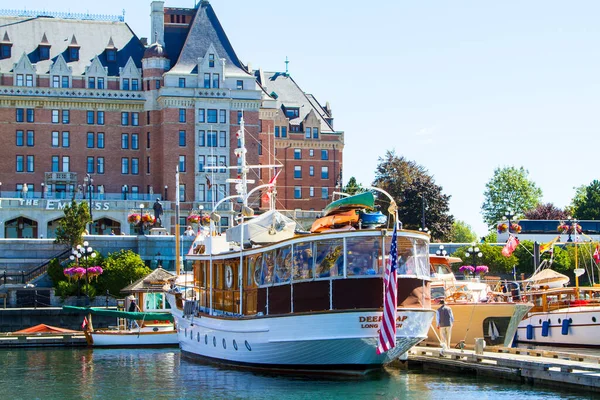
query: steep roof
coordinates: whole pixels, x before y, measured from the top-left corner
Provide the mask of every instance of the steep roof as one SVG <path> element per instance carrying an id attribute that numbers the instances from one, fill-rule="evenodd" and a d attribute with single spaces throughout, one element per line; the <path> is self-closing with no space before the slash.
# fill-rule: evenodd
<path id="1" fill-rule="evenodd" d="M 201 1 L 198 6 L 186 39 L 184 43 L 176 63 L 171 71 L 177 73 L 191 73 L 196 69 L 198 62 L 198 58 L 204 57 L 211 44 L 214 46 L 219 58 L 225 58 L 225 68 L 228 73 L 248 73 L 246 68 L 239 59 L 236 54 L 210 3 L 206 1 Z M 170 53 L 169 43 L 167 43 L 167 48 Z"/>
<path id="2" fill-rule="evenodd" d="M 176 276 L 162 268 L 158 268 L 146 276 L 121 289 L 121 292 L 127 293 L 136 292 L 151 292 L 162 291 L 162 288 L 169 278 Z"/>
<path id="3" fill-rule="evenodd" d="M 325 119 L 330 117 L 325 110 L 312 95 L 305 93 L 297 84 L 289 74 L 278 72 L 268 72 L 264 71 L 257 75 L 259 80 L 265 79 L 260 82 L 269 94 L 276 93 L 278 109 L 282 106 L 289 108 L 291 107 L 299 109 L 299 117 L 289 121 L 292 124 L 298 124 L 304 120 L 311 110 L 314 110 L 321 123 L 320 132 L 333 132 L 332 126 Z"/>
<path id="4" fill-rule="evenodd" d="M 11 58 L 0 60 L 0 71 L 4 73 L 12 71 L 13 67 L 23 53 L 27 54 L 30 61 L 36 65 L 37 74 L 46 74 L 58 55 L 62 54 L 73 72 L 73 76 L 82 75 L 85 71 L 85 67 L 90 64 L 92 59 L 97 55 L 104 66 L 108 66 L 108 75 L 114 76 L 118 75 L 119 67 L 124 67 L 131 56 L 138 67 L 141 67 L 141 61 L 144 51 L 144 46 L 126 23 L 90 20 L 65 19 L 46 17 L 22 17 L 0 16 L 0 33 L 7 32 L 12 41 Z M 50 60 L 39 60 L 38 46 L 44 36 L 50 46 Z M 107 63 L 104 51 L 111 38 L 117 50 L 117 62 Z M 79 48 L 79 61 L 69 61 L 68 49 L 76 39 L 76 44 Z"/>

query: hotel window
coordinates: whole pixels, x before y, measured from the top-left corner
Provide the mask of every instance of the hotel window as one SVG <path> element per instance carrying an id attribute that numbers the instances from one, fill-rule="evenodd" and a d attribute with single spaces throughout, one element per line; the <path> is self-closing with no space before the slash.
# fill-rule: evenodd
<path id="1" fill-rule="evenodd" d="M 217 110 L 215 109 L 208 109 L 207 112 L 207 122 L 210 123 L 217 123 Z"/>
<path id="2" fill-rule="evenodd" d="M 105 112 L 103 111 L 97 111 L 97 124 L 100 125 L 104 125 L 105 121 Z"/>
<path id="3" fill-rule="evenodd" d="M 226 131 L 220 131 L 219 134 L 219 146 L 222 147 L 226 147 Z"/>
<path id="4" fill-rule="evenodd" d="M 259 140 L 258 143 L 258 155 L 262 155 L 263 153 L 263 151 L 262 140 Z"/>
<path id="5" fill-rule="evenodd" d="M 48 60 L 50 57 L 50 48 L 47 46 L 41 46 L 40 44 L 39 49 L 39 54 L 40 60 Z"/>
<path id="6" fill-rule="evenodd" d="M 54 172 L 59 172 L 59 156 L 52 156 L 51 161 L 51 171 Z"/>
<path id="7" fill-rule="evenodd" d="M 97 132 L 97 148 L 104 148 L 105 146 L 104 134 L 103 132 L 99 132 L 98 134 Z"/>
<path id="8" fill-rule="evenodd" d="M 287 136 L 287 127 L 281 127 L 281 136 L 282 138 L 286 138 Z"/>
<path id="9" fill-rule="evenodd" d="M 327 187 L 322 187 L 321 190 L 321 198 L 324 199 L 328 199 L 329 195 L 329 188 Z"/>
<path id="10" fill-rule="evenodd" d="M 129 149 L 129 136 L 127 133 L 123 133 L 122 136 L 121 141 L 122 149 Z"/>
<path id="11" fill-rule="evenodd" d="M 186 131 L 184 130 L 180 130 L 179 133 L 179 146 L 184 147 L 186 146 Z"/>
<path id="12" fill-rule="evenodd" d="M 131 161 L 131 173 L 134 175 L 138 175 L 139 173 L 139 158 L 132 158 Z"/>
<path id="13" fill-rule="evenodd" d="M 51 134 L 51 146 L 54 147 L 59 147 L 59 132 L 57 131 L 53 131 Z"/>
<path id="14" fill-rule="evenodd" d="M 217 131 L 207 131 L 207 146 L 210 147 L 217 147 Z"/>
<path id="15" fill-rule="evenodd" d="M 97 160 L 97 174 L 104 174 L 104 157 L 98 157 Z"/>
<path id="16" fill-rule="evenodd" d="M 12 44 L 0 44 L 0 59 L 6 59 L 11 57 L 11 48 Z"/>
<path id="17" fill-rule="evenodd" d="M 69 77 L 67 76 L 62 76 L 61 79 L 61 87 L 64 88 L 69 88 Z"/>
<path id="18" fill-rule="evenodd" d="M 95 89 L 95 77 L 89 77 L 88 80 L 88 88 L 93 89 Z"/>
<path id="19" fill-rule="evenodd" d="M 200 130 L 199 132 L 198 130 L 198 146 L 201 147 L 205 147 L 206 144 L 205 143 L 206 138 L 205 137 L 205 132 L 204 130 Z"/>
<path id="20" fill-rule="evenodd" d="M 309 127 L 305 129 L 305 138 L 311 138 L 311 127 L 310 129 Z"/>
<path id="21" fill-rule="evenodd" d="M 131 188 L 131 198 L 136 200 L 139 199 L 139 186 L 135 185 L 132 185 Z"/>
<path id="22" fill-rule="evenodd" d="M 215 88 L 219 88 L 220 74 L 216 74 L 216 73 L 212 75 L 212 87 Z"/>
<path id="23" fill-rule="evenodd" d="M 326 165 L 325 167 L 321 167 L 321 179 L 328 179 L 329 177 L 328 167 Z"/>
<path id="24" fill-rule="evenodd" d="M 122 112 L 121 115 L 121 124 L 125 126 L 129 125 L 129 113 L 127 112 Z"/>
<path id="25" fill-rule="evenodd" d="M 285 111 L 287 117 L 291 119 L 298 118 L 299 116 L 299 108 L 287 108 Z"/>
<path id="26" fill-rule="evenodd" d="M 79 48 L 75 47 L 70 47 L 69 49 L 69 53 L 70 61 L 78 61 L 79 59 Z"/>
<path id="27" fill-rule="evenodd" d="M 33 147 L 34 145 L 34 140 L 35 142 L 34 135 L 34 131 L 30 131 L 32 130 L 28 131 L 27 132 L 27 139 L 26 143 L 28 147 Z"/>
<path id="28" fill-rule="evenodd" d="M 132 126 L 139 126 L 139 113 L 137 112 L 132 112 L 131 114 Z"/>
<path id="29" fill-rule="evenodd" d="M 204 169 L 205 163 L 205 156 L 202 156 L 202 155 L 198 157 L 198 172 L 203 172 L 206 170 Z"/>
<path id="30" fill-rule="evenodd" d="M 52 76 L 52 87 L 55 88 L 59 88 L 60 86 L 60 76 Z"/>
<path id="31" fill-rule="evenodd" d="M 210 88 L 210 74 L 208 73 L 204 73 L 204 88 Z"/>
<path id="32" fill-rule="evenodd" d="M 226 110 L 219 110 L 219 123 L 224 124 L 226 123 Z"/>
<path id="33" fill-rule="evenodd" d="M 242 111 L 238 111 L 237 114 L 238 125 L 239 123 L 240 125 L 241 120 L 243 117 L 243 113 Z"/>
<path id="34" fill-rule="evenodd" d="M 226 160 L 226 156 L 219 156 L 219 165 L 223 167 L 226 167 L 227 165 Z M 225 173 L 227 172 L 226 168 L 222 168 L 218 171 L 221 173 Z"/>
<path id="35" fill-rule="evenodd" d="M 26 114 L 27 118 L 27 122 L 29 122 L 33 123 L 34 121 L 34 109 L 27 109 Z"/>
<path id="36" fill-rule="evenodd" d="M 297 159 L 298 160 L 302 158 L 302 153 L 301 149 L 294 149 L 294 159 Z"/>
<path id="37" fill-rule="evenodd" d="M 179 111 L 179 122 L 181 123 L 185 123 L 186 121 L 186 110 L 184 108 L 180 108 Z"/>
<path id="38" fill-rule="evenodd" d="M 116 61 L 116 50 L 114 49 L 106 49 L 106 55 L 107 61 L 112 62 Z"/>
<path id="39" fill-rule="evenodd" d="M 131 90 L 136 91 L 140 90 L 139 89 L 139 80 L 137 79 L 132 79 L 131 84 L 132 82 L 131 89 Z"/>
<path id="40" fill-rule="evenodd" d="M 26 77 L 26 86 L 29 87 L 33 87 L 33 75 L 29 74 L 27 74 Z"/>
<path id="41" fill-rule="evenodd" d="M 209 54 L 209 67 L 213 68 L 215 65 L 215 58 L 214 54 Z"/>
<path id="42" fill-rule="evenodd" d="M 318 128 L 314 127 L 316 128 L 312 128 L 313 132 L 313 137 L 314 139 L 318 139 L 319 135 L 318 132 Z"/>
<path id="43" fill-rule="evenodd" d="M 94 112 L 92 111 L 87 111 L 87 124 L 94 124 Z"/>
<path id="44" fill-rule="evenodd" d="M 139 148 L 139 135 L 136 133 L 132 133 L 131 136 L 131 149 L 136 150 L 140 149 Z"/>
<path id="45" fill-rule="evenodd" d="M 302 178 L 302 171 L 301 166 L 295 166 L 294 169 L 294 178 Z"/>
<path id="46" fill-rule="evenodd" d="M 279 137 L 280 135 L 279 126 L 275 126 L 274 131 L 274 135 L 275 137 Z"/>
<path id="47" fill-rule="evenodd" d="M 24 131 L 20 130 L 17 130 L 16 133 L 16 146 L 18 146 L 20 147 L 24 146 Z"/>
<path id="48" fill-rule="evenodd" d="M 62 110 L 62 123 L 65 124 L 69 124 L 70 122 L 70 111 L 68 110 Z"/>
<path id="49" fill-rule="evenodd" d="M 147 139 L 146 148 L 149 149 L 152 147 L 150 145 L 151 141 L 151 136 L 150 132 L 147 132 Z"/>
<path id="50" fill-rule="evenodd" d="M 16 79 L 16 86 L 24 86 L 24 75 L 22 74 L 17 74 Z"/>
<path id="51" fill-rule="evenodd" d="M 16 172 L 24 172 L 24 156 L 20 155 L 17 155 L 16 158 Z"/>
<path id="52" fill-rule="evenodd" d="M 87 157 L 87 173 L 94 173 L 94 169 L 95 163 L 94 157 Z"/>
<path id="53" fill-rule="evenodd" d="M 301 199 L 302 197 L 302 190 L 301 186 L 295 186 L 294 189 L 294 198 L 297 199 Z"/>
<path id="54" fill-rule="evenodd" d="M 179 158 L 179 171 L 182 172 L 186 172 L 186 156 L 184 155 L 180 155 Z"/>
<path id="55" fill-rule="evenodd" d="M 309 167 L 309 176 L 314 176 L 314 167 L 315 166 L 311 165 Z"/>
<path id="56" fill-rule="evenodd" d="M 181 88 L 185 88 L 186 86 L 186 82 L 185 78 L 179 78 L 179 87 Z"/>
<path id="57" fill-rule="evenodd" d="M 185 184 L 180 184 L 179 187 L 179 201 L 183 201 L 182 202 L 186 201 L 186 191 Z"/>
<path id="58" fill-rule="evenodd" d="M 198 201 L 200 202 L 204 202 L 206 197 L 205 194 L 205 185 L 203 184 L 199 184 L 198 187 Z"/>
<path id="59" fill-rule="evenodd" d="M 95 136 L 93 132 L 88 132 L 87 135 L 87 140 L 86 142 L 87 148 L 94 148 L 95 138 Z"/>
<path id="60" fill-rule="evenodd" d="M 128 90 L 130 89 L 129 80 L 128 78 L 123 78 L 122 81 L 122 90 Z"/>
<path id="61" fill-rule="evenodd" d="M 121 163 L 121 173 L 124 174 L 129 174 L 129 159 L 127 158 L 122 158 Z"/>
<path id="62" fill-rule="evenodd" d="M 314 197 L 314 187 L 311 186 L 309 189 L 309 195 L 310 197 Z"/>
<path id="63" fill-rule="evenodd" d="M 97 80 L 97 89 L 104 89 L 104 78 L 102 77 L 98 77 Z"/>
<path id="64" fill-rule="evenodd" d="M 63 156 L 62 159 L 62 172 L 69 172 L 70 170 L 70 157 L 68 156 Z"/>
<path id="65" fill-rule="evenodd" d="M 62 147 L 69 147 L 70 145 L 70 133 L 67 131 L 63 131 L 62 134 Z"/>
<path id="66" fill-rule="evenodd" d="M 328 154 L 328 150 L 321 150 L 321 160 L 327 160 L 329 159 Z"/>
<path id="67" fill-rule="evenodd" d="M 236 85 L 237 90 L 243 90 L 244 88 L 243 84 L 243 80 L 237 80 Z"/>
<path id="68" fill-rule="evenodd" d="M 309 151 L 309 155 L 310 157 L 314 157 L 314 149 L 310 149 Z"/>
<path id="69" fill-rule="evenodd" d="M 156 89 L 160 89 L 160 80 L 157 79 L 155 82 L 155 87 Z"/>
<path id="70" fill-rule="evenodd" d="M 198 112 L 198 122 L 203 123 L 205 122 L 205 110 L 203 109 L 199 109 Z"/>
<path id="71" fill-rule="evenodd" d="M 59 123 L 59 110 L 52 110 L 51 113 L 51 122 L 54 123 Z"/>

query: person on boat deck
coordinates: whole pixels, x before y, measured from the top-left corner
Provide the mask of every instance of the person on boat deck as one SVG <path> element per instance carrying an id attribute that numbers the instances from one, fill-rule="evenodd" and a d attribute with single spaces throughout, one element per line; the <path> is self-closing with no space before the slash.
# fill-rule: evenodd
<path id="1" fill-rule="evenodd" d="M 454 317 L 452 311 L 450 307 L 446 306 L 444 298 L 440 302 L 441 306 L 436 313 L 436 317 L 437 329 L 440 330 L 441 337 L 442 343 L 442 348 L 446 349 L 450 348 L 451 338 L 451 334 L 452 326 L 454 321 Z"/>
<path id="2" fill-rule="evenodd" d="M 184 236 L 195 236 L 195 233 L 192 227 L 191 226 L 187 226 L 187 228 L 184 234 L 186 235 Z"/>
<path id="3" fill-rule="evenodd" d="M 131 298 L 128 310 L 129 312 L 133 312 L 137 311 L 137 305 L 135 299 L 136 298 Z M 130 329 L 133 329 L 134 321 L 132 318 L 131 320 L 129 320 Z"/>

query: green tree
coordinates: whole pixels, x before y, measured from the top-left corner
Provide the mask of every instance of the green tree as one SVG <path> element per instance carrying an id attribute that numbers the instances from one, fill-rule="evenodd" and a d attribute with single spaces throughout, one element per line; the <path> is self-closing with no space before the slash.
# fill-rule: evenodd
<path id="1" fill-rule="evenodd" d="M 363 187 L 359 182 L 358 184 L 355 177 L 351 177 L 348 182 L 348 183 L 344 188 L 344 192 L 353 195 L 355 194 L 363 191 Z"/>
<path id="2" fill-rule="evenodd" d="M 582 185 L 580 186 L 572 188 L 575 189 L 575 193 L 572 199 L 571 200 L 571 204 L 566 207 L 565 208 L 565 212 L 566 212 L 568 216 L 573 216 L 575 213 L 575 204 L 577 203 L 581 203 L 585 202 L 586 192 L 587 185 Z"/>
<path id="3" fill-rule="evenodd" d="M 68 280 L 64 274 L 64 268 L 60 263 L 58 259 L 55 258 L 50 261 L 47 272 L 48 276 L 51 278 L 54 287 L 57 287 L 58 283 L 62 281 Z"/>
<path id="4" fill-rule="evenodd" d="M 103 270 L 103 274 L 98 277 L 98 287 L 102 293 L 107 290 L 113 295 L 117 296 L 121 295 L 120 290 L 131 283 L 151 273 L 151 269 L 145 265 L 143 261 L 139 255 L 130 250 L 121 250 L 121 251 L 109 254 L 104 260 Z"/>
<path id="5" fill-rule="evenodd" d="M 484 202 L 481 208 L 484 221 L 490 228 L 494 227 L 498 221 L 504 219 L 505 212 L 510 210 L 516 213 L 516 218 L 522 216 L 523 212 L 530 209 L 535 208 L 540 201 L 542 196 L 542 191 L 533 182 L 528 179 L 528 171 L 522 167 L 518 168 L 512 167 L 496 168 L 493 178 L 486 185 L 486 189 L 484 193 Z"/>
<path id="6" fill-rule="evenodd" d="M 584 196 L 573 198 L 574 217 L 578 219 L 589 220 L 593 220 L 600 219 L 600 181 L 594 179 L 585 189 Z"/>
<path id="7" fill-rule="evenodd" d="M 456 243 L 471 243 L 477 241 L 477 237 L 476 233 L 472 230 L 471 226 L 464 221 L 456 220 L 453 224 L 451 233 L 450 237 L 450 241 Z"/>
<path id="8" fill-rule="evenodd" d="M 450 196 L 442 194 L 442 187 L 435 184 L 433 177 L 427 174 L 427 170 L 423 166 L 396 155 L 394 151 L 387 151 L 384 157 L 380 157 L 373 186 L 381 188 L 390 194 L 397 201 L 399 218 L 404 228 L 413 229 L 423 228 L 423 209 L 425 220 L 425 227 L 429 229 L 434 239 L 441 240 L 446 240 L 450 238 L 454 217 L 448 213 Z M 377 203 L 385 210 L 389 204 L 388 199 L 380 196 Z"/>
<path id="9" fill-rule="evenodd" d="M 59 225 L 56 230 L 56 236 L 55 243 L 59 243 L 66 244 L 72 248 L 76 247 L 76 245 L 84 243 L 82 236 L 84 233 L 87 225 L 91 219 L 87 202 L 82 202 L 78 203 L 73 199 L 70 205 L 67 205 L 64 210 L 64 217 L 59 221 Z"/>

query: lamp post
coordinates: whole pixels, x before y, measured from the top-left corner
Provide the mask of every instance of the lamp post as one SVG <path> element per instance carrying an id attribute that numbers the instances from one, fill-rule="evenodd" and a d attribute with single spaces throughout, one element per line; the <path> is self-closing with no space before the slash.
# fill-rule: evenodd
<path id="1" fill-rule="evenodd" d="M 123 185 L 122 187 L 123 197 L 124 195 L 124 200 L 127 200 L 128 185 Z"/>
<path id="2" fill-rule="evenodd" d="M 447 254 L 447 251 L 445 250 L 444 245 L 439 245 L 439 249 L 437 250 L 436 251 L 436 255 L 440 256 L 444 256 L 444 258 Z"/>
<path id="3" fill-rule="evenodd" d="M 72 253 L 69 258 L 72 262 L 76 262 L 76 265 L 79 266 L 79 259 L 80 259 L 82 255 L 79 250 L 83 247 L 81 245 L 77 245 L 76 249 L 72 249 Z M 77 279 L 78 285 L 77 297 L 79 298 L 80 296 L 80 279 Z"/>
<path id="4" fill-rule="evenodd" d="M 166 184 L 164 187 L 164 200 L 167 201 L 168 201 L 168 187 Z"/>
<path id="5" fill-rule="evenodd" d="M 89 173 L 84 177 L 85 189 L 87 190 L 89 201 L 89 205 L 90 221 L 88 233 L 92 234 L 93 220 L 93 216 L 92 212 L 93 208 L 92 191 L 93 180 L 90 175 Z"/>
<path id="6" fill-rule="evenodd" d="M 1 194 L 2 182 L 0 182 L 0 196 L 1 198 Z"/>
<path id="7" fill-rule="evenodd" d="M 504 216 L 508 221 L 508 231 L 510 234 L 511 230 L 511 218 L 513 218 L 516 214 L 512 211 L 509 208 L 506 212 L 505 210 Z"/>
<path id="8" fill-rule="evenodd" d="M 90 297 L 89 296 L 89 281 L 88 270 L 89 266 L 88 263 L 88 259 L 93 259 L 96 257 L 96 253 L 94 253 L 93 249 L 89 244 L 87 241 L 83 241 L 83 246 L 80 247 L 79 251 L 82 257 L 84 257 L 85 261 L 86 279 L 86 296 Z"/>
<path id="9" fill-rule="evenodd" d="M 156 254 L 156 268 L 160 268 L 161 266 L 161 254 L 162 253 L 158 252 Z"/>
<path id="10" fill-rule="evenodd" d="M 572 238 L 572 234 L 575 232 L 576 234 L 577 224 L 578 220 L 572 218 L 571 216 L 568 216 L 566 222 L 566 223 L 568 227 L 568 238 L 567 242 L 573 242 Z"/>
<path id="11" fill-rule="evenodd" d="M 144 233 L 143 213 L 143 211 L 145 206 L 142 202 L 140 205 L 140 223 L 139 221 L 140 234 L 143 235 Z"/>
<path id="12" fill-rule="evenodd" d="M 44 199 L 45 195 L 44 190 L 45 192 L 45 184 L 43 181 L 41 184 L 41 198 Z"/>
<path id="13" fill-rule="evenodd" d="M 479 248 L 473 243 L 467 250 L 467 252 L 465 252 L 465 256 L 468 257 L 472 257 L 472 262 L 471 266 L 475 269 L 476 268 L 477 258 L 481 258 L 483 255 Z"/>

